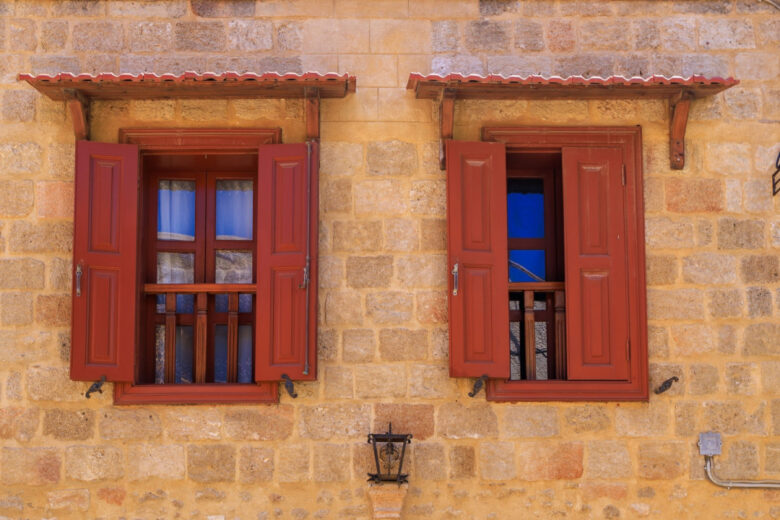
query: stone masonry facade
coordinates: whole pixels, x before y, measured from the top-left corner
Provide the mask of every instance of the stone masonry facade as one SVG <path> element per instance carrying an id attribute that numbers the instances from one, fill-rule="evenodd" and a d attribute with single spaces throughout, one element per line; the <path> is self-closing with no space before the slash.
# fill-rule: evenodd
<path id="1" fill-rule="evenodd" d="M 402 515 L 408 519 L 619 518 L 780 518 L 780 492 L 723 489 L 706 482 L 696 444 L 699 431 L 720 431 L 725 453 L 717 458 L 716 473 L 724 479 L 780 479 L 780 197 L 772 198 L 770 180 L 780 148 L 780 10 L 758 0 L 338 0 L 162 1 L 0 0 L 0 518 L 370 519 L 366 474 L 372 468 L 365 434 L 386 428 L 412 432 L 410 484 Z M 317 382 L 297 384 L 297 400 L 282 392 L 279 405 L 113 406 L 110 389 L 84 400 L 87 385 L 68 377 L 73 210 L 74 138 L 68 110 L 15 79 L 19 73 L 186 71 L 344 71 L 357 75 L 357 93 L 321 103 L 319 372 Z M 438 108 L 404 89 L 410 72 L 569 75 L 701 75 L 738 77 L 741 85 L 692 104 L 683 170 L 669 169 L 669 107 L 666 101 L 471 101 L 456 103 L 455 139 L 476 140 L 486 125 L 642 125 L 643 140 L 650 388 L 675 375 L 680 381 L 645 403 L 493 403 L 467 396 L 472 381 L 448 378 L 445 175 L 438 167 Z M 302 101 L 218 100 L 98 102 L 92 109 L 93 141 L 116 142 L 119 127 L 282 127 L 284 142 L 302 142 L 305 132 Z"/>

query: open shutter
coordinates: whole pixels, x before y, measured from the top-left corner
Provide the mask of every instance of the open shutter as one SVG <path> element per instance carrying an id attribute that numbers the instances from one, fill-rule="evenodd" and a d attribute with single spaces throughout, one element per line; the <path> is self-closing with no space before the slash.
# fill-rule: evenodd
<path id="1" fill-rule="evenodd" d="M 316 259 L 318 211 L 317 200 L 318 147 L 316 142 L 269 145 L 259 148 L 258 199 L 257 224 L 258 238 L 257 273 L 257 309 L 255 355 L 255 381 L 278 381 L 285 375 L 298 380 L 312 380 L 316 378 L 316 340 L 317 268 Z M 307 270 L 307 253 L 311 259 Z"/>
<path id="2" fill-rule="evenodd" d="M 75 380 L 97 380 L 104 376 L 110 381 L 133 381 L 137 328 L 138 278 L 138 147 L 134 145 L 114 144 L 79 141 L 76 148 L 74 239 L 74 266 L 72 308 L 71 378 Z"/>
<path id="3" fill-rule="evenodd" d="M 629 376 L 629 316 L 625 198 L 625 187 L 623 181 L 623 165 L 620 148 L 563 148 L 563 188 L 565 257 L 567 316 L 567 370 L 569 380 L 627 380 Z"/>
<path id="4" fill-rule="evenodd" d="M 506 195 L 506 162 L 504 143 L 469 142 L 447 141 L 448 236 L 448 269 L 451 273 L 449 287 L 450 356 L 450 375 L 454 377 L 478 377 L 484 375 L 494 378 L 508 378 L 510 373 L 507 232 Z"/>

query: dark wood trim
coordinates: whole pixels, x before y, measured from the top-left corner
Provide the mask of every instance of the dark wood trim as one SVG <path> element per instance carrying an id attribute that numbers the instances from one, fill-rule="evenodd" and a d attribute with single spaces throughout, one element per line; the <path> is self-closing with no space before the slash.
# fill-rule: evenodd
<path id="1" fill-rule="evenodd" d="M 148 283 L 144 285 L 144 292 L 148 294 L 165 294 L 169 293 L 188 294 L 196 294 L 200 293 L 215 294 L 246 293 L 254 294 L 256 291 L 256 284 L 219 284 L 215 283 L 191 284 L 164 284 Z"/>
<path id="2" fill-rule="evenodd" d="M 274 383 L 252 384 L 214 384 L 150 385 L 136 385 L 128 383 L 119 383 L 114 386 L 114 404 L 123 405 L 150 404 L 206 404 L 204 405 L 239 403 L 278 403 L 278 384 Z"/>
<path id="3" fill-rule="evenodd" d="M 256 153 L 258 147 L 265 144 L 273 144 L 281 142 L 281 128 L 265 128 L 261 129 L 251 128 L 121 128 L 119 132 L 119 142 L 137 144 L 142 154 L 157 152 L 167 154 L 175 154 L 199 152 L 218 153 L 235 153 L 239 151 L 251 151 Z"/>
<path id="4" fill-rule="evenodd" d="M 77 140 L 88 140 L 90 132 L 89 119 L 90 102 L 80 92 L 69 90 L 66 92 L 67 98 L 67 107 L 71 115 L 75 138 Z"/>
<path id="5" fill-rule="evenodd" d="M 306 88 L 305 91 L 304 107 L 306 127 L 306 139 L 319 140 L 320 136 L 320 99 L 319 90 L 315 88 Z"/>
<path id="6" fill-rule="evenodd" d="M 684 142 L 688 117 L 691 101 L 691 95 L 687 93 L 680 93 L 680 95 L 673 97 L 670 101 L 670 112 L 671 110 L 670 123 L 669 143 L 670 149 L 670 168 L 678 170 L 683 169 L 685 162 L 685 149 Z"/>
<path id="7" fill-rule="evenodd" d="M 525 291 L 523 295 L 524 323 L 525 370 L 526 380 L 536 380 L 536 337 L 534 307 L 534 292 L 530 291 Z"/>
<path id="8" fill-rule="evenodd" d="M 639 381 L 616 382 L 610 381 L 563 381 L 559 380 L 537 381 L 511 381 L 494 379 L 488 381 L 486 388 L 487 400 L 508 402 L 531 401 L 647 401 L 648 397 L 647 385 Z"/>
<path id="9" fill-rule="evenodd" d="M 546 292 L 561 290 L 564 288 L 565 282 L 550 281 L 552 282 L 513 282 L 508 284 L 509 290 L 511 292 L 527 291 Z"/>
<path id="10" fill-rule="evenodd" d="M 452 139 L 454 134 L 454 104 L 456 95 L 454 91 L 449 89 L 442 89 L 439 99 L 440 131 L 440 170 L 446 170 L 446 141 Z"/>

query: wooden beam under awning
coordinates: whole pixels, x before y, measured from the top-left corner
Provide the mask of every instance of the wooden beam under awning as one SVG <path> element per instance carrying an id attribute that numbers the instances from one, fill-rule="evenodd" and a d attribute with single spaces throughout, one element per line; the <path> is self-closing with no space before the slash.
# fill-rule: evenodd
<path id="1" fill-rule="evenodd" d="M 681 169 L 685 166 L 684 139 L 691 100 L 716 94 L 739 83 L 735 78 L 707 78 L 699 75 L 686 78 L 653 76 L 649 78 L 625 78 L 621 76 L 586 78 L 576 76 L 567 78 L 534 76 L 525 77 L 492 75 L 488 76 L 452 74 L 444 76 L 411 73 L 406 88 L 415 91 L 417 99 L 429 99 L 438 102 L 440 119 L 440 169 L 446 169 L 444 149 L 446 141 L 453 138 L 454 112 L 455 100 L 481 99 L 486 100 L 507 100 L 526 99 L 537 100 L 570 99 L 669 99 L 671 111 L 670 134 L 670 168 Z"/>
<path id="2" fill-rule="evenodd" d="M 272 99 L 297 98 L 305 100 L 305 111 L 307 139 L 319 139 L 320 98 L 342 98 L 356 90 L 356 78 L 348 74 L 292 73 L 287 74 L 269 73 L 261 74 L 249 73 L 241 74 L 230 72 L 218 74 L 189 72 L 180 75 L 168 74 L 78 74 L 62 73 L 54 75 L 40 75 L 20 74 L 17 79 L 25 81 L 52 100 L 66 101 L 72 116 L 76 139 L 89 139 L 89 108 L 92 100 L 173 99 L 222 99 L 251 98 Z"/>

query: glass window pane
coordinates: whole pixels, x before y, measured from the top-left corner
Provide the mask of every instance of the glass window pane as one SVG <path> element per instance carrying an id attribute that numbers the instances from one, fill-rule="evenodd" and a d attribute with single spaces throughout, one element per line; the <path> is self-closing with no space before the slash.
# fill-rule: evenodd
<path id="1" fill-rule="evenodd" d="M 176 326 L 175 383 L 181 383 L 185 384 L 192 383 L 194 379 L 193 374 L 193 326 Z"/>
<path id="2" fill-rule="evenodd" d="M 194 283 L 194 253 L 157 252 L 157 283 Z M 190 313 L 194 312 L 194 295 L 177 295 L 177 313 Z M 165 295 L 161 294 L 157 296 L 157 302 L 156 309 L 158 313 L 165 313 Z"/>
<path id="3" fill-rule="evenodd" d="M 253 329 L 251 325 L 240 325 L 238 328 L 238 383 L 253 383 Z"/>
<path id="4" fill-rule="evenodd" d="M 217 180 L 216 185 L 216 239 L 221 240 L 252 240 L 253 234 L 253 180 Z"/>
<path id="5" fill-rule="evenodd" d="M 545 260 L 546 255 L 544 250 L 509 250 L 509 282 L 532 282 L 546 279 Z M 532 277 L 527 271 L 539 278 L 539 279 Z M 525 271 L 518 266 L 524 267 Z"/>
<path id="6" fill-rule="evenodd" d="M 545 234 L 544 223 L 544 205 L 543 180 L 536 178 L 510 178 L 508 182 L 507 202 L 508 238 L 544 238 Z"/>
<path id="7" fill-rule="evenodd" d="M 247 251 L 216 250 L 215 266 L 216 270 L 215 275 L 215 279 L 216 283 L 252 283 L 252 264 L 253 256 L 252 252 Z"/>
<path id="8" fill-rule="evenodd" d="M 158 190 L 158 217 L 157 238 L 161 240 L 195 241 L 195 182 L 179 180 L 160 180 Z"/>
<path id="9" fill-rule="evenodd" d="M 227 383 L 227 325 L 215 325 L 214 352 L 214 383 Z"/>

